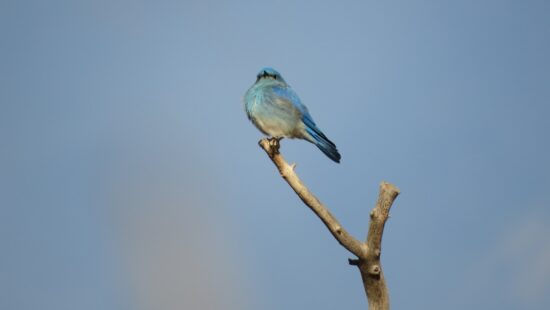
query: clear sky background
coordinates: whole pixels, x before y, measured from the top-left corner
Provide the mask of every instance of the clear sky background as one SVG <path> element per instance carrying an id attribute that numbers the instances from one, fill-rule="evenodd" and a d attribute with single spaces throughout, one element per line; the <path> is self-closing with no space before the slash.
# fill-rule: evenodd
<path id="1" fill-rule="evenodd" d="M 343 157 L 340 165 L 331 162 L 315 147 L 303 141 L 283 140 L 281 150 L 307 184 L 356 238 L 364 238 L 380 180 L 391 181 L 403 191 L 395 203 L 383 240 L 383 262 L 394 309 L 550 309 L 550 121 L 550 5 L 548 1 L 244 1 L 7 1 L 0 3 L 0 309 L 35 310 L 96 309 L 365 309 L 367 305 L 358 271 L 347 264 L 348 255 L 286 185 L 257 143 L 261 135 L 246 118 L 241 99 L 262 66 L 277 68 L 302 98 L 320 127 L 337 145 Z"/>

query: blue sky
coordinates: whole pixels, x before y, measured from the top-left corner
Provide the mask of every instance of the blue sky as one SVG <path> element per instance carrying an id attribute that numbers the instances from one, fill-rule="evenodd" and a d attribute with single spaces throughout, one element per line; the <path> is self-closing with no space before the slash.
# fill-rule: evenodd
<path id="1" fill-rule="evenodd" d="M 337 144 L 343 158 L 340 166 L 330 161 L 316 147 L 302 141 L 283 140 L 281 150 L 307 184 L 356 238 L 364 238 L 380 180 L 387 180 L 401 188 L 383 239 L 383 261 L 393 308 L 454 309 L 472 308 L 547 309 L 550 305 L 550 169 L 549 116 L 550 82 L 550 5 L 545 1 L 342 1 L 333 3 L 278 1 L 112 1 L 4 1 L 0 3 L 0 226 L 0 309 L 313 309 L 366 308 L 359 272 L 346 264 L 349 256 L 281 179 L 257 143 L 262 135 L 246 120 L 241 99 L 262 66 L 276 67 L 300 96 L 323 131 Z"/>

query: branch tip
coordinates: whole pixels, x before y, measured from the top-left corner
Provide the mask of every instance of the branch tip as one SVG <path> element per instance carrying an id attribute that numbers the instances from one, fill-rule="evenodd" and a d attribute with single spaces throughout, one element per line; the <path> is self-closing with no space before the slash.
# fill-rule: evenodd
<path id="1" fill-rule="evenodd" d="M 394 198 L 398 195 L 400 194 L 400 189 L 391 183 L 384 181 L 383 180 L 380 184 L 380 192 L 387 192 L 391 196 Z"/>

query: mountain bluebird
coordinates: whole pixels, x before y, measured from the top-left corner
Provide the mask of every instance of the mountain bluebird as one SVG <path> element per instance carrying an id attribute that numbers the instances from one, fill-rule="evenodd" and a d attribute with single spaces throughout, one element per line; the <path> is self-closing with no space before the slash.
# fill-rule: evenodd
<path id="1" fill-rule="evenodd" d="M 334 143 L 327 138 L 317 126 L 309 113 L 307 108 L 300 100 L 298 96 L 277 71 L 271 68 L 264 68 L 258 73 L 256 82 L 246 93 L 244 98 L 245 108 L 248 117 L 257 128 L 263 133 L 279 140 L 285 137 L 303 139 L 314 144 L 327 156 L 339 164 L 341 157 Z"/>

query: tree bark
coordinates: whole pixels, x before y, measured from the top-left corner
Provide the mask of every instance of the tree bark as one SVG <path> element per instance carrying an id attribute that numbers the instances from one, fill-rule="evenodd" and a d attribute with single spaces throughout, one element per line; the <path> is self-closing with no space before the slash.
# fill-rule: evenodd
<path id="1" fill-rule="evenodd" d="M 308 207 L 319 217 L 336 240 L 345 248 L 357 257 L 357 259 L 349 259 L 349 264 L 358 266 L 362 279 L 370 310 L 389 310 L 389 296 L 380 261 L 382 236 L 385 224 L 389 216 L 389 212 L 392 205 L 399 193 L 399 189 L 390 183 L 384 182 L 380 183 L 380 190 L 377 202 L 370 214 L 370 223 L 366 242 L 361 242 L 348 233 L 326 206 L 306 187 L 295 172 L 295 164 L 289 165 L 279 152 L 279 139 L 265 139 L 259 140 L 259 144 L 275 165 L 283 178 L 290 186 L 304 203 Z"/>

